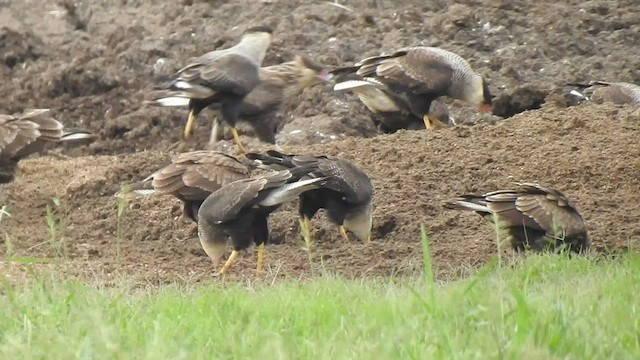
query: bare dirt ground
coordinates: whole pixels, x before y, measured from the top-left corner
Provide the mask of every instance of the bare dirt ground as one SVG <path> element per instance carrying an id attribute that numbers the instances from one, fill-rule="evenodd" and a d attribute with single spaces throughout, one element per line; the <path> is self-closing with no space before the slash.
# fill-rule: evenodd
<path id="1" fill-rule="evenodd" d="M 211 265 L 198 243 L 194 225 L 180 218 L 179 202 L 171 197 L 153 197 L 133 200 L 119 220 L 114 194 L 122 185 L 140 179 L 167 163 L 170 155 L 163 150 L 178 139 L 187 111 L 144 107 L 141 102 L 157 78 L 175 72 L 187 59 L 220 46 L 231 46 L 246 26 L 266 23 L 276 29 L 264 66 L 289 60 L 296 54 L 307 54 L 329 66 L 349 64 L 361 58 L 409 45 L 439 46 L 460 53 L 487 79 L 495 96 L 494 117 L 485 119 L 464 105 L 451 103 L 451 113 L 462 126 L 437 132 L 403 131 L 390 135 L 377 134 L 368 112 L 353 96 L 331 93 L 329 86 L 310 88 L 288 106 L 284 115 L 287 124 L 277 139 L 286 151 L 338 155 L 362 165 L 375 184 L 374 241 L 370 244 L 346 243 L 322 217 L 314 220 L 316 246 L 312 263 L 346 276 L 411 274 L 420 269 L 419 225 L 423 223 L 429 232 L 436 270 L 441 277 L 458 276 L 496 255 L 493 231 L 478 215 L 444 210 L 441 202 L 460 193 L 490 191 L 517 181 L 545 182 L 565 192 L 583 213 L 596 249 L 637 247 L 640 240 L 640 178 L 639 111 L 630 107 L 592 104 L 568 107 L 559 93 L 564 83 L 594 80 L 640 82 L 640 24 L 635 1 L 511 1 L 342 1 L 351 11 L 319 1 L 136 1 L 118 0 L 59 2 L 0 0 L 0 113 L 12 113 L 35 107 L 51 108 L 66 126 L 86 126 L 101 136 L 95 144 L 77 149 L 61 149 L 67 159 L 49 155 L 21 162 L 19 179 L 4 189 L 0 204 L 6 204 L 12 216 L 0 223 L 0 232 L 6 240 L 0 251 L 14 256 L 51 257 L 56 253 L 47 242 L 51 233 L 45 217 L 47 205 L 56 209 L 50 217 L 68 249 L 68 274 L 91 275 L 109 279 L 117 270 L 141 280 L 155 282 L 211 278 Z M 307 276 L 313 273 L 299 234 L 293 203 L 271 217 L 272 245 L 268 247 L 266 261 L 272 272 L 284 276 Z M 200 131 L 190 145 L 193 149 L 205 148 L 212 113 L 205 111 L 199 118 Z M 235 276 L 252 276 L 253 250 L 249 250 L 232 271 Z M 16 270 L 14 266 L 3 262 L 1 271 Z"/>

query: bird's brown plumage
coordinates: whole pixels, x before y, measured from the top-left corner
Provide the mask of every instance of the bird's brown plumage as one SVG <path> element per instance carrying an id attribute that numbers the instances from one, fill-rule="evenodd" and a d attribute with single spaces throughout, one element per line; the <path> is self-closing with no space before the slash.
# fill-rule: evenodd
<path id="1" fill-rule="evenodd" d="M 260 140 L 267 143 L 275 144 L 275 136 L 278 126 L 277 115 L 286 101 L 300 94 L 305 88 L 313 86 L 328 79 L 329 75 L 323 66 L 304 56 L 296 56 L 294 60 L 280 64 L 260 68 L 260 82 L 244 99 L 239 108 L 238 121 L 249 125 Z M 215 118 L 210 143 L 214 143 L 223 137 L 223 124 Z"/>
<path id="2" fill-rule="evenodd" d="M 18 115 L 0 115 L 0 183 L 13 181 L 18 161 L 27 156 L 45 150 L 48 144 L 63 142 L 85 144 L 94 140 L 96 136 L 86 130 L 77 128 L 71 129 L 65 129 L 63 125 L 53 117 L 52 112 L 48 109 L 33 109 Z"/>
<path id="3" fill-rule="evenodd" d="M 208 255 L 217 266 L 225 251 L 227 238 L 231 238 L 235 249 L 219 273 L 224 273 L 229 267 L 240 250 L 247 248 L 252 242 L 259 246 L 257 273 L 262 272 L 262 253 L 269 236 L 268 219 L 269 215 L 284 203 L 294 199 L 304 192 L 322 185 L 323 178 L 307 179 L 300 179 L 309 172 L 310 167 L 298 167 L 293 169 L 256 176 L 250 179 L 242 179 L 226 185 L 213 193 L 203 202 L 198 213 L 198 231 L 201 244 Z"/>
<path id="4" fill-rule="evenodd" d="M 598 103 L 607 102 L 618 104 L 627 104 L 640 105 L 640 86 L 635 84 L 623 82 L 608 82 L 598 81 L 590 83 L 592 86 L 586 91 L 591 93 L 590 98 L 593 101 Z"/>
<path id="5" fill-rule="evenodd" d="M 232 156 L 222 152 L 202 150 L 184 153 L 175 156 L 170 164 L 162 168 L 141 181 L 127 186 L 126 191 L 131 193 L 144 194 L 152 193 L 169 194 L 174 196 L 183 202 L 183 212 L 186 217 L 197 223 L 197 211 L 204 200 L 212 193 L 225 185 L 250 176 L 250 169 L 243 162 Z M 122 196 L 125 192 L 119 192 L 116 196 Z"/>
<path id="6" fill-rule="evenodd" d="M 550 187 L 531 183 L 521 183 L 516 190 L 500 190 L 480 195 L 467 195 L 448 201 L 444 207 L 454 209 L 473 210 L 492 221 L 495 215 L 499 228 L 505 231 L 514 249 L 521 250 L 528 248 L 539 251 L 549 248 L 556 248 L 564 244 L 572 251 L 579 252 L 588 249 L 590 242 L 585 224 L 582 217 L 566 196 L 559 191 Z"/>
<path id="7" fill-rule="evenodd" d="M 166 91 L 149 103 L 161 106 L 189 106 L 189 115 L 183 136 L 186 139 L 190 137 L 195 117 L 206 107 L 213 104 L 218 104 L 222 118 L 235 132 L 235 128 L 239 107 L 245 97 L 260 83 L 259 70 L 271 40 L 271 29 L 262 27 L 247 30 L 238 44 L 230 48 L 221 50 L 214 50 L 195 59 L 189 64 L 178 71 L 173 80 L 161 86 Z M 239 148 L 244 150 L 236 133 L 234 137 Z"/>
<path id="8" fill-rule="evenodd" d="M 586 84 L 578 83 L 570 83 L 566 85 L 570 87 L 563 90 L 565 97 L 571 105 L 576 105 L 588 101 L 592 101 L 596 103 L 601 103 L 608 102 L 616 104 L 623 104 L 640 105 L 640 85 L 623 82 L 592 81 Z"/>
<path id="9" fill-rule="evenodd" d="M 304 155 L 287 155 L 271 150 L 263 154 L 257 153 L 248 153 L 247 157 L 255 162 L 256 166 L 268 168 L 274 170 L 283 169 L 293 169 L 299 167 L 311 167 L 305 178 L 327 178 L 326 183 L 320 188 L 308 191 L 300 195 L 299 214 L 303 221 L 308 221 L 316 214 L 319 209 L 325 209 L 331 222 L 338 226 L 351 230 L 361 239 L 369 241 L 372 224 L 372 213 L 373 187 L 367 174 L 351 162 L 341 159 L 331 159 L 324 156 Z"/>
<path id="10" fill-rule="evenodd" d="M 485 79 L 473 70 L 466 60 L 454 53 L 442 49 L 429 47 L 412 47 L 399 50 L 392 54 L 366 58 L 353 66 L 336 69 L 331 72 L 337 76 L 334 91 L 350 90 L 355 91 L 372 112 L 390 112 L 397 111 L 394 107 L 407 111 L 419 119 L 428 114 L 432 101 L 441 96 L 449 96 L 479 107 L 481 111 L 490 111 L 492 98 Z"/>

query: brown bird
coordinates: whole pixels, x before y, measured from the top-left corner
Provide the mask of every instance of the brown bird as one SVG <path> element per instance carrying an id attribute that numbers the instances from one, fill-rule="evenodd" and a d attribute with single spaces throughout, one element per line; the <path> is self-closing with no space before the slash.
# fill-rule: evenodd
<path id="1" fill-rule="evenodd" d="M 430 118 L 429 111 L 432 101 L 442 96 L 446 96 L 464 101 L 479 108 L 483 112 L 490 112 L 492 99 L 488 86 L 484 78 L 473 70 L 467 61 L 455 53 L 443 49 L 431 47 L 411 47 L 401 49 L 390 55 L 384 55 L 366 58 L 353 66 L 336 69 L 332 71 L 337 80 L 333 91 L 351 90 L 356 93 L 364 104 L 374 113 L 409 113 L 423 120 L 425 128 L 442 127 L 436 120 Z"/>
<path id="2" fill-rule="evenodd" d="M 76 145 L 86 144 L 94 141 L 97 137 L 87 130 L 76 128 L 65 129 L 61 123 L 52 117 L 50 109 L 33 109 L 18 115 L 0 115 L 0 183 L 8 183 L 14 180 L 17 165 L 20 160 L 32 154 L 44 151 L 48 145 L 55 143 L 68 143 Z"/>
<path id="3" fill-rule="evenodd" d="M 161 194 L 170 194 L 183 202 L 183 216 L 197 223 L 197 216 L 198 210 L 203 202 L 209 195 L 223 186 L 237 180 L 248 178 L 251 170 L 244 164 L 233 156 L 218 151 L 194 151 L 180 154 L 171 159 L 171 163 L 152 174 L 143 180 L 129 185 L 114 196 L 121 197 L 131 193 L 140 195 Z"/>
<path id="4" fill-rule="evenodd" d="M 588 84 L 568 84 L 584 89 L 583 91 L 571 91 L 568 95 L 573 95 L 581 100 L 592 101 L 598 103 L 608 102 L 618 104 L 625 104 L 640 105 L 640 86 L 631 83 L 621 82 L 592 81 Z"/>
<path id="5" fill-rule="evenodd" d="M 256 135 L 261 141 L 272 144 L 276 143 L 275 137 L 278 125 L 276 116 L 286 100 L 298 95 L 304 89 L 328 80 L 332 77 L 321 65 L 316 63 L 306 56 L 296 56 L 294 60 L 280 64 L 261 68 L 260 73 L 260 83 L 254 90 L 245 97 L 239 108 L 238 121 L 249 124 L 253 129 Z M 224 126 L 215 118 L 209 144 L 215 143 L 223 137 Z"/>
<path id="6" fill-rule="evenodd" d="M 240 105 L 245 97 L 260 83 L 259 70 L 270 42 L 272 32 L 271 28 L 261 26 L 247 29 L 239 43 L 231 48 L 212 51 L 201 56 L 188 65 L 177 72 L 175 79 L 161 86 L 169 92 L 147 103 L 162 106 L 189 106 L 189 114 L 183 135 L 183 139 L 188 139 L 191 135 L 195 117 L 206 107 L 213 104 L 219 104 L 221 117 L 230 127 L 235 141 L 240 151 L 246 152 L 238 136 L 235 126 Z"/>
<path id="7" fill-rule="evenodd" d="M 264 154 L 252 153 L 246 154 L 247 158 L 253 160 L 256 166 L 276 170 L 285 168 L 292 169 L 299 167 L 313 167 L 303 179 L 327 178 L 326 184 L 319 188 L 305 192 L 300 195 L 299 210 L 301 229 L 307 243 L 311 243 L 310 221 L 319 209 L 325 209 L 330 221 L 339 227 L 340 232 L 347 241 L 349 240 L 346 230 L 350 230 L 360 239 L 367 242 L 371 240 L 373 188 L 370 180 L 366 173 L 350 162 L 340 159 L 330 159 L 324 156 L 298 155 L 288 155 L 273 151 L 268 151 Z"/>
<path id="8" fill-rule="evenodd" d="M 269 238 L 268 216 L 283 204 L 294 199 L 304 192 L 322 186 L 325 178 L 300 179 L 310 171 L 310 167 L 298 167 L 293 169 L 261 175 L 250 179 L 239 180 L 224 186 L 210 195 L 202 204 L 198 213 L 198 231 L 201 244 L 206 253 L 212 260 L 215 267 L 219 266 L 226 249 L 227 239 L 231 238 L 234 250 L 216 275 L 225 274 L 232 264 L 240 251 L 250 246 L 253 241 L 258 248 L 256 272 L 260 275 L 263 267 L 264 245 Z"/>
<path id="9" fill-rule="evenodd" d="M 582 217 L 576 209 L 561 192 L 552 188 L 530 183 L 518 183 L 518 188 L 514 190 L 501 190 L 487 193 L 483 195 L 465 195 L 447 202 L 444 207 L 451 209 L 464 210 L 472 210 L 494 223 L 497 219 L 497 227 L 511 242 L 512 247 L 517 251 L 522 251 L 529 248 L 535 251 L 541 251 L 547 249 L 556 249 L 566 247 L 569 251 L 580 252 L 588 249 L 590 245 L 590 240 Z"/>

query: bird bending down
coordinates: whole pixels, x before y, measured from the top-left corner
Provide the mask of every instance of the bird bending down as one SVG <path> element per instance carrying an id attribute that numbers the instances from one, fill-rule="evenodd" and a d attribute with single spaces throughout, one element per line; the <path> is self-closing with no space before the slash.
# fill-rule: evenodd
<path id="1" fill-rule="evenodd" d="M 76 145 L 88 144 L 98 137 L 87 130 L 76 128 L 65 128 L 60 122 L 53 118 L 50 109 L 33 109 L 18 115 L 0 115 L 0 184 L 8 183 L 14 180 L 18 161 L 30 155 L 45 150 L 49 144 L 58 143 L 68 143 Z"/>
<path id="2" fill-rule="evenodd" d="M 250 124 L 259 140 L 271 144 L 276 144 L 276 133 L 278 125 L 276 118 L 285 101 L 294 97 L 306 88 L 329 80 L 331 76 L 321 65 L 314 62 L 306 56 L 296 56 L 294 60 L 280 64 L 261 68 L 260 73 L 260 83 L 244 99 L 240 105 L 238 113 L 238 121 Z M 209 144 L 215 143 L 223 137 L 224 126 L 215 118 Z"/>
<path id="3" fill-rule="evenodd" d="M 256 166 L 275 170 L 285 168 L 292 169 L 311 166 L 314 168 L 303 178 L 328 178 L 326 182 L 322 187 L 304 192 L 300 195 L 299 210 L 301 229 L 307 243 L 312 243 L 310 227 L 310 221 L 319 209 L 325 209 L 330 221 L 339 227 L 340 232 L 345 239 L 349 241 L 346 230 L 350 230 L 360 239 L 367 242 L 371 240 L 373 188 L 369 178 L 363 171 L 350 162 L 340 159 L 330 159 L 324 156 L 298 155 L 288 155 L 273 151 L 268 151 L 264 154 L 250 153 L 246 157 L 256 162 Z"/>
<path id="4" fill-rule="evenodd" d="M 598 103 L 608 102 L 616 104 L 625 104 L 640 105 L 640 85 L 623 82 L 614 82 L 592 81 L 587 84 L 568 84 L 571 86 L 576 86 L 585 90 L 581 91 L 572 91 L 570 95 L 576 96 L 584 100 L 591 101 Z"/>
<path id="5" fill-rule="evenodd" d="M 166 106 L 189 106 L 189 114 L 183 134 L 183 140 L 190 138 L 196 116 L 206 107 L 216 103 L 220 109 L 220 116 L 230 127 L 236 144 L 241 152 L 246 152 L 237 133 L 236 124 L 239 108 L 243 100 L 260 82 L 259 70 L 267 49 L 270 44 L 272 29 L 263 26 L 246 29 L 239 43 L 231 48 L 212 51 L 201 56 L 177 72 L 175 79 L 160 87 L 167 91 L 148 103 L 153 105 Z"/>
<path id="6" fill-rule="evenodd" d="M 120 197 L 130 194 L 144 195 L 159 194 L 170 194 L 182 201 L 183 205 L 183 216 L 197 223 L 197 213 L 204 200 L 212 193 L 225 185 L 250 176 L 250 169 L 236 158 L 223 152 L 205 150 L 182 153 L 172 158 L 171 163 L 155 172 L 143 180 L 126 186 L 123 190 L 114 195 Z"/>
<path id="7" fill-rule="evenodd" d="M 425 128 L 432 129 L 446 126 L 429 114 L 432 101 L 442 96 L 448 96 L 478 107 L 481 112 L 491 112 L 492 97 L 484 78 L 473 70 L 467 61 L 455 53 L 443 49 L 431 47 L 409 47 L 401 49 L 390 55 L 383 55 L 366 58 L 354 65 L 333 70 L 332 74 L 336 76 L 334 91 L 353 91 L 371 112 L 382 114 L 406 116 L 410 114 L 423 121 Z"/>
<path id="8" fill-rule="evenodd" d="M 253 241 L 258 248 L 256 270 L 257 274 L 262 274 L 264 250 L 264 245 L 269 239 L 268 216 L 283 204 L 294 199 L 304 192 L 323 186 L 326 178 L 301 179 L 312 169 L 308 167 L 298 167 L 293 169 L 276 172 L 236 181 L 226 185 L 211 194 L 202 204 L 198 213 L 198 234 L 202 246 L 217 269 L 226 250 L 227 239 L 231 238 L 234 250 L 216 275 L 221 275 L 226 273 L 238 255 L 240 251 L 250 246 Z"/>
<path id="9" fill-rule="evenodd" d="M 582 252 L 589 248 L 590 242 L 583 219 L 577 210 L 570 203 L 564 194 L 552 188 L 530 183 L 519 183 L 516 190 L 501 190 L 487 193 L 483 195 L 465 195 L 447 202 L 444 207 L 451 209 L 475 211 L 490 221 L 496 223 L 500 236 L 505 236 L 511 243 L 514 250 L 519 251 L 530 249 L 538 252 L 547 249 L 560 249 L 565 247 L 571 252 Z"/>

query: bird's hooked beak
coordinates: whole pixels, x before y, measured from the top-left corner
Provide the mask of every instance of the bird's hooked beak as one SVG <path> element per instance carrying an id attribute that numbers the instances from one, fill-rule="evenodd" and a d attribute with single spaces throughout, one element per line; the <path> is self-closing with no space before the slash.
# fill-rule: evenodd
<path id="1" fill-rule="evenodd" d="M 488 113 L 492 112 L 492 108 L 490 104 L 486 103 L 481 103 L 479 107 L 480 112 L 484 113 Z"/>

